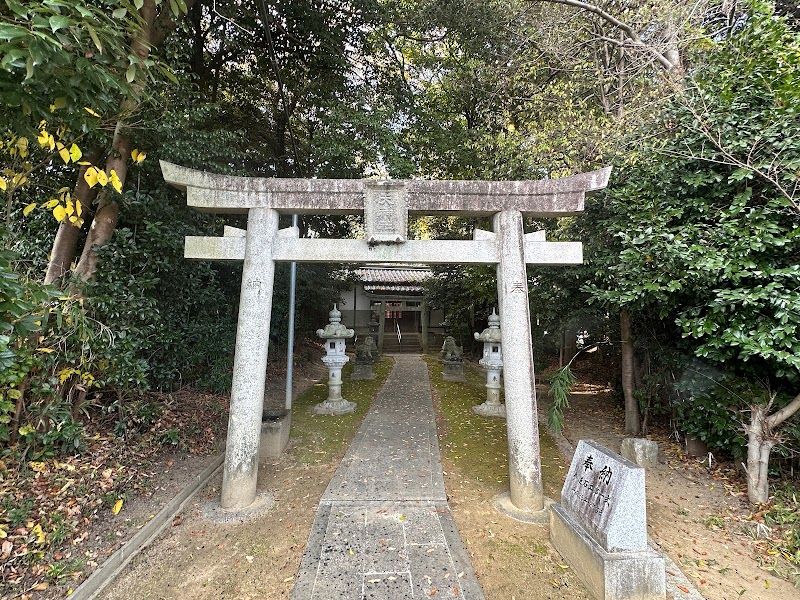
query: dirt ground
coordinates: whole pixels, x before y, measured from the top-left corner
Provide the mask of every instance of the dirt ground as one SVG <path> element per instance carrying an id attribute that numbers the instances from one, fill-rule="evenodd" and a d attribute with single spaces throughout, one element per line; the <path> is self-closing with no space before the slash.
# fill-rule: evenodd
<path id="1" fill-rule="evenodd" d="M 247 523 L 219 525 L 204 518 L 203 508 L 213 503 L 219 493 L 221 474 L 195 498 L 189 509 L 176 517 L 166 531 L 125 570 L 100 596 L 111 599 L 289 598 L 318 502 L 344 451 L 329 455 L 320 452 L 320 460 L 309 464 L 305 451 L 293 440 L 283 458 L 261 466 L 258 482 L 274 496 L 274 509 Z M 648 528 L 653 541 L 676 562 L 705 598 L 717 600 L 800 598 L 800 591 L 768 570 L 757 539 L 747 533 L 747 507 L 741 496 L 741 487 L 708 470 L 698 461 L 683 458 L 677 445 L 666 439 L 658 439 L 665 461 L 647 474 Z M 495 494 L 508 488 L 503 478 L 477 478 L 447 446 L 447 422 L 440 422 L 440 437 L 449 501 L 487 600 L 539 600 L 560 598 L 571 600 L 589 598 L 584 588 L 550 544 L 546 527 L 524 525 L 496 513 L 491 501 Z M 563 436 L 573 445 L 580 439 L 593 439 L 618 452 L 622 438 L 622 415 L 605 390 L 587 389 L 573 396 Z M 121 515 L 132 522 L 161 508 L 155 497 L 130 501 Z M 565 473 L 569 461 L 552 456 L 544 467 L 552 473 Z M 561 483 L 545 469 L 547 495 L 557 496 Z M 171 485 L 179 486 L 181 479 L 174 470 Z M 310 375 L 297 389 L 315 384 Z M 475 394 L 483 393 L 471 379 Z"/>

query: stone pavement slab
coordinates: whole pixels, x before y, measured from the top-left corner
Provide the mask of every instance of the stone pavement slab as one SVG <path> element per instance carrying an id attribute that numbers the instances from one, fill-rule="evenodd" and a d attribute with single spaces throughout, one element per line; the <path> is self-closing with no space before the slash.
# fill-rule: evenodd
<path id="1" fill-rule="evenodd" d="M 418 355 L 396 355 L 394 369 L 378 396 L 321 500 L 292 595 L 292 600 L 409 600 L 437 598 L 484 599 L 446 501 L 427 367 Z"/>

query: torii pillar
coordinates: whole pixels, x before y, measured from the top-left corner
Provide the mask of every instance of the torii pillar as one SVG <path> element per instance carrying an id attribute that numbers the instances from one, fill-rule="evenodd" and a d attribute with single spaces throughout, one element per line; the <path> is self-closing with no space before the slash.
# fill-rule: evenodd
<path id="1" fill-rule="evenodd" d="M 256 499 L 258 459 L 275 262 L 413 263 L 426 264 L 496 264 L 504 355 L 508 366 L 504 376 L 509 454 L 510 501 L 514 509 L 530 515 L 544 508 L 526 269 L 526 264 L 549 265 L 582 264 L 581 242 L 546 242 L 542 233 L 523 234 L 523 217 L 563 217 L 582 211 L 586 193 L 606 187 L 611 168 L 559 179 L 535 181 L 400 181 L 245 178 L 215 175 L 161 162 L 165 181 L 187 191 L 187 204 L 204 212 L 248 214 L 247 232 L 226 227 L 224 237 L 186 237 L 185 257 L 210 260 L 244 261 L 221 504 L 224 509 L 244 509 Z M 408 214 L 494 216 L 494 233 L 476 230 L 474 240 L 407 240 Z M 300 239 L 297 226 L 278 230 L 278 214 L 356 214 L 364 212 L 366 239 Z"/>

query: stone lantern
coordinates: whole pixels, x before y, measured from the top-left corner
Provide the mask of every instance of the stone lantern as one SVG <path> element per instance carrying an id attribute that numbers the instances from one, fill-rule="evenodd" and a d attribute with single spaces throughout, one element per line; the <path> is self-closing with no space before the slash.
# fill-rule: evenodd
<path id="1" fill-rule="evenodd" d="M 341 372 L 343 367 L 350 359 L 345 352 L 345 339 L 354 337 L 354 330 L 346 328 L 341 322 L 341 313 L 334 304 L 333 310 L 329 314 L 329 324 L 323 329 L 316 330 L 317 336 L 323 339 L 325 343 L 326 355 L 321 359 L 329 369 L 328 389 L 328 397 L 325 401 L 314 406 L 311 411 L 316 414 L 330 414 L 337 415 L 355 412 L 357 404 L 343 399 L 341 394 L 342 380 Z"/>
<path id="2" fill-rule="evenodd" d="M 473 407 L 472 411 L 483 416 L 506 417 L 506 408 L 500 401 L 501 386 L 500 379 L 503 365 L 501 343 L 500 318 L 494 310 L 488 319 L 489 327 L 482 332 L 473 334 L 476 340 L 484 342 L 483 356 L 478 363 L 487 370 L 487 400 L 483 404 Z"/>

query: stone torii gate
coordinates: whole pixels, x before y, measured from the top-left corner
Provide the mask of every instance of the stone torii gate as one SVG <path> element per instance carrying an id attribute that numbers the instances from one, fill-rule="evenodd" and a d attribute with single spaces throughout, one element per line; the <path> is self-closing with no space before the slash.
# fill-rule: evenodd
<path id="1" fill-rule="evenodd" d="M 246 234 L 228 227 L 223 237 L 186 237 L 185 256 L 192 259 L 244 261 L 221 501 L 222 509 L 242 509 L 252 504 L 256 497 L 258 458 L 268 347 L 275 262 L 408 263 L 435 264 L 496 264 L 504 359 L 508 366 L 504 377 L 509 453 L 510 501 L 517 510 L 532 513 L 543 509 L 543 497 L 526 265 L 570 265 L 583 263 L 581 242 L 546 242 L 543 232 L 523 234 L 523 217 L 563 217 L 583 211 L 585 194 L 606 187 L 611 168 L 558 179 L 527 181 L 344 180 L 251 178 L 216 175 L 161 162 L 165 181 L 187 192 L 187 205 L 205 212 L 248 215 Z M 408 214 L 493 216 L 493 232 L 476 230 L 473 240 L 407 240 Z M 300 239 L 298 227 L 279 228 L 279 214 L 356 214 L 364 212 L 366 239 Z"/>

